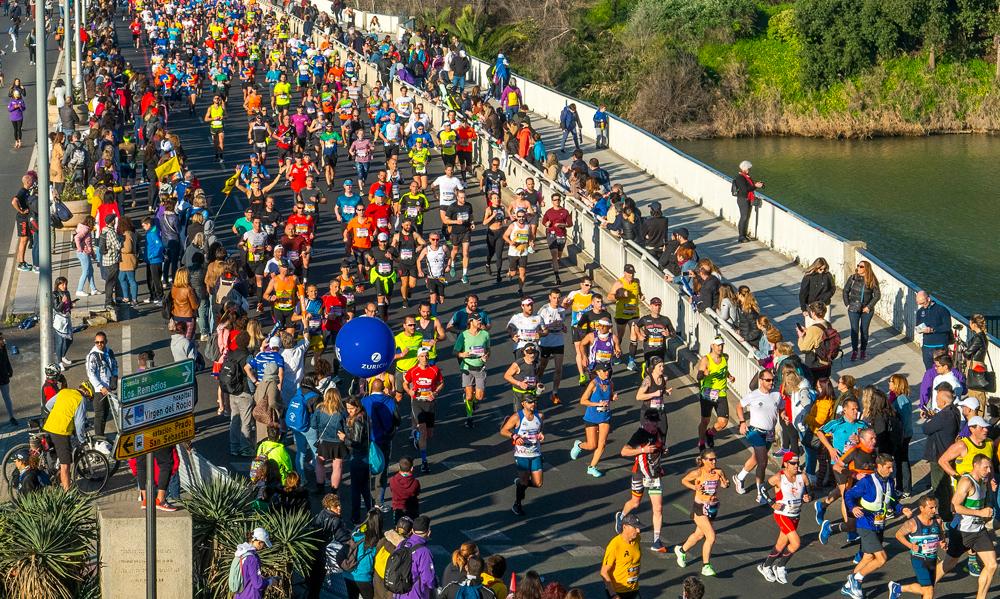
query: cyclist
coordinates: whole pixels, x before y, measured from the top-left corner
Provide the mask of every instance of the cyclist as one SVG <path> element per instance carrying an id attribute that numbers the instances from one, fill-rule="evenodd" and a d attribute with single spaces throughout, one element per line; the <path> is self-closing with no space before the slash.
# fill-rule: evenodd
<path id="1" fill-rule="evenodd" d="M 221 163 L 223 162 L 224 140 L 224 119 L 226 112 L 221 96 L 217 94 L 213 97 L 213 102 L 206 110 L 204 121 L 210 123 L 210 130 L 216 159 Z"/>
<path id="2" fill-rule="evenodd" d="M 65 491 L 70 489 L 70 470 L 72 463 L 71 437 L 74 433 L 81 444 L 86 441 L 86 400 L 94 397 L 94 387 L 87 381 L 82 381 L 77 389 L 62 389 L 51 398 L 45 405 L 48 415 L 42 429 L 50 434 L 53 446 L 60 464 L 59 471 L 60 482 Z"/>

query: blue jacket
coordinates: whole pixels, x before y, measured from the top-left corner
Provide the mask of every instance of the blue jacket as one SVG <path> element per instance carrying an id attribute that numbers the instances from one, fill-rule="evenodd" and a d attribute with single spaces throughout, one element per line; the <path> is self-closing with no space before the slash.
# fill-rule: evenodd
<path id="1" fill-rule="evenodd" d="M 377 548 L 377 543 L 369 548 L 364 545 L 364 540 L 365 534 L 361 529 L 357 529 L 352 536 L 353 540 L 358 543 L 357 548 L 358 564 L 356 568 L 349 572 L 344 572 L 344 578 L 357 582 L 366 582 L 371 583 L 373 579 L 374 569 L 374 560 Z"/>
<path id="2" fill-rule="evenodd" d="M 362 403 L 371 424 L 370 430 L 371 440 L 378 444 L 383 445 L 391 441 L 396 425 L 396 407 L 394 399 L 384 393 L 374 393 L 363 398 Z"/>
<path id="3" fill-rule="evenodd" d="M 892 477 L 887 480 L 881 479 L 876 473 L 872 473 L 857 481 L 845 494 L 844 499 L 849 513 L 863 501 L 874 502 L 878 494 L 876 479 L 881 483 L 883 495 L 888 495 L 885 505 L 887 512 L 891 510 L 897 514 L 902 513 L 902 506 L 898 503 L 898 499 L 895 495 L 894 481 Z M 865 509 L 862 517 L 857 519 L 857 527 L 876 531 L 884 529 L 885 525 L 884 519 L 879 523 L 875 522 L 876 513 Z"/>
<path id="4" fill-rule="evenodd" d="M 164 260 L 164 250 L 158 226 L 154 223 L 146 233 L 145 260 L 147 264 L 162 264 Z"/>
<path id="5" fill-rule="evenodd" d="M 928 326 L 932 331 L 923 335 L 923 347 L 944 347 L 949 343 L 951 328 L 951 319 L 948 310 L 933 300 L 927 308 L 919 308 L 916 313 L 916 324 Z"/>

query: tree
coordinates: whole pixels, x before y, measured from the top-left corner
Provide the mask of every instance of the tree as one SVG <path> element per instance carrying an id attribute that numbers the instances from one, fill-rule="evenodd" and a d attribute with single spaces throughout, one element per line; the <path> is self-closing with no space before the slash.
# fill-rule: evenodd
<path id="1" fill-rule="evenodd" d="M 503 24 L 497 23 L 495 18 L 485 11 L 474 11 L 472 5 L 465 5 L 457 17 L 453 17 L 452 8 L 447 8 L 439 13 L 426 13 L 422 18 L 424 24 L 433 25 L 440 30 L 447 30 L 455 35 L 464 46 L 467 52 L 489 62 L 499 52 L 509 52 L 530 40 L 532 28 L 531 23 L 519 22 Z"/>

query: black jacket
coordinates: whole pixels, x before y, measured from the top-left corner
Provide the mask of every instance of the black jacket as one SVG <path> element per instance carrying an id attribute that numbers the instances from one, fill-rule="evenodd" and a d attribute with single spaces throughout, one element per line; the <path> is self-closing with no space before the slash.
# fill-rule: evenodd
<path id="1" fill-rule="evenodd" d="M 668 227 L 668 219 L 661 215 L 652 215 L 644 219 L 641 226 L 639 234 L 639 241 L 641 245 L 647 249 L 654 250 L 660 250 L 665 246 Z"/>
<path id="2" fill-rule="evenodd" d="M 757 325 L 757 320 L 760 315 L 755 309 L 748 312 L 743 310 L 742 307 L 737 306 L 737 316 L 736 327 L 742 338 L 748 343 L 754 346 L 757 345 L 762 335 L 761 331 Z"/>
<path id="3" fill-rule="evenodd" d="M 342 544 L 347 543 L 351 537 L 351 530 L 349 526 L 341 517 L 326 509 L 324 509 L 313 518 L 313 525 L 320 529 L 320 534 L 325 545 L 332 541 L 336 541 Z"/>
<path id="4" fill-rule="evenodd" d="M 829 305 L 836 289 L 833 277 L 829 272 L 821 273 L 809 273 L 804 276 L 800 284 L 799 298 L 801 310 L 805 312 L 809 303 L 817 301 L 821 301 L 825 304 Z"/>
<path id="5" fill-rule="evenodd" d="M 703 311 L 709 308 L 715 309 L 719 296 L 719 291 L 721 284 L 719 278 L 714 275 L 709 275 L 707 279 L 703 281 L 696 300 L 695 306 L 698 311 Z"/>
<path id="6" fill-rule="evenodd" d="M 852 274 L 845 283 L 842 294 L 844 303 L 850 312 L 861 312 L 863 307 L 869 307 L 870 311 L 874 311 L 874 307 L 880 297 L 880 290 L 877 284 L 870 289 L 865 286 L 864 278 L 856 274 Z"/>
<path id="7" fill-rule="evenodd" d="M 983 363 L 986 359 L 986 355 L 988 348 L 987 334 L 984 331 L 979 333 L 970 333 L 969 339 L 965 350 L 963 354 L 966 360 L 974 361 Z"/>
<path id="8" fill-rule="evenodd" d="M 936 464 L 938 459 L 955 440 L 959 432 L 961 417 L 957 408 L 953 405 L 949 405 L 935 414 L 932 418 L 922 425 L 922 430 L 927 437 L 924 459 L 932 464 Z"/>

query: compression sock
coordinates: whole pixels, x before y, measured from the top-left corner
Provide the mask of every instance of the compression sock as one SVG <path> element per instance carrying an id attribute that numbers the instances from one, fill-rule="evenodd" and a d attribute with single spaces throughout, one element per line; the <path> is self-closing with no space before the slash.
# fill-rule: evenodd
<path id="1" fill-rule="evenodd" d="M 425 449 L 420 449 L 420 454 L 421 462 L 424 464 L 428 463 L 427 462 L 427 450 Z"/>
<path id="2" fill-rule="evenodd" d="M 764 562 L 764 567 L 769 567 L 775 565 L 776 560 L 781 557 L 781 552 L 775 549 L 773 549 L 768 555 Z"/>
<path id="3" fill-rule="evenodd" d="M 437 303 L 431 303 L 431 314 L 436 317 L 438 312 L 437 307 Z"/>
<path id="4" fill-rule="evenodd" d="M 786 551 L 781 554 L 779 558 L 774 561 L 774 565 L 778 567 L 785 567 L 793 554 Z"/>
<path id="5" fill-rule="evenodd" d="M 653 543 L 654 543 L 660 540 L 660 532 L 661 531 L 657 530 L 653 532 Z"/>
<path id="6" fill-rule="evenodd" d="M 471 418 L 473 414 L 473 402 L 467 399 L 464 402 L 466 413 L 467 418 Z"/>
<path id="7" fill-rule="evenodd" d="M 515 500 L 517 504 L 521 504 L 524 499 L 526 492 L 527 487 L 522 484 L 519 479 L 516 483 L 516 498 Z"/>

